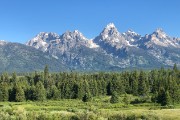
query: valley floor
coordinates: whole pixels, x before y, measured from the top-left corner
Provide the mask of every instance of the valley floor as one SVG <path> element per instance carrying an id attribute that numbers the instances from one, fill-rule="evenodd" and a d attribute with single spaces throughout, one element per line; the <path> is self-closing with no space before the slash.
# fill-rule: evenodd
<path id="1" fill-rule="evenodd" d="M 124 104 L 120 102 L 115 104 L 111 104 L 109 101 L 109 97 L 99 97 L 97 98 L 93 98 L 91 102 L 83 102 L 80 100 L 69 99 L 65 99 L 57 101 L 31 102 L 33 101 L 21 102 L 0 102 L 0 120 L 10 120 L 8 119 L 17 120 L 15 119 L 22 120 L 62 120 L 115 120 L 119 120 L 123 119 L 134 120 L 140 119 L 151 120 L 180 120 L 180 105 L 175 105 L 175 108 L 169 109 L 160 107 L 159 105 L 155 105 L 152 103 L 148 103 L 134 104 L 124 105 Z"/>

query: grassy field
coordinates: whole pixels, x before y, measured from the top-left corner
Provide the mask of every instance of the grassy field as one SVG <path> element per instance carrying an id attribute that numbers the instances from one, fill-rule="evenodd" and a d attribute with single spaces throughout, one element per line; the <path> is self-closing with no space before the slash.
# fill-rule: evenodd
<path id="1" fill-rule="evenodd" d="M 154 104 L 152 103 L 144 103 L 132 105 L 132 104 L 128 105 L 124 105 L 124 103 L 120 101 L 119 103 L 115 104 L 113 104 L 109 103 L 109 101 L 110 97 L 95 97 L 97 98 L 93 98 L 91 102 L 89 102 L 85 103 L 80 100 L 76 100 L 66 99 L 58 101 L 54 101 L 34 102 L 30 101 L 24 102 L 0 102 L 0 120 L 37 120 L 46 120 L 50 119 L 55 120 L 88 120 L 119 120 L 123 119 L 134 120 L 142 120 L 140 119 L 147 120 L 180 120 L 180 106 L 178 105 L 173 109 L 163 109 L 159 106 L 154 106 Z"/>

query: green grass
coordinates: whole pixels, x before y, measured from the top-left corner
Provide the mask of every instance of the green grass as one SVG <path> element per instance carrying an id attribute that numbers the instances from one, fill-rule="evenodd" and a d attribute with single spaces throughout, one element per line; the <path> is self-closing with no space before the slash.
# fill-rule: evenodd
<path id="1" fill-rule="evenodd" d="M 103 96 L 99 97 L 94 97 L 91 102 L 84 103 L 81 100 L 67 99 L 56 101 L 33 102 L 32 101 L 22 102 L 0 102 L 0 120 L 2 119 L 6 120 L 11 119 L 18 119 L 23 120 L 30 119 L 34 120 L 35 119 L 47 119 L 78 120 L 105 120 L 110 119 L 108 120 L 130 119 L 128 120 L 140 119 L 155 120 L 153 119 L 162 120 L 180 120 L 180 107 L 179 103 L 174 109 L 163 109 L 162 110 L 160 106 L 155 106 L 153 105 L 155 104 L 151 103 L 131 104 L 127 106 L 122 102 L 122 98 L 120 96 L 120 102 L 116 104 L 113 104 L 109 103 L 109 101 L 110 97 L 106 96 Z"/>

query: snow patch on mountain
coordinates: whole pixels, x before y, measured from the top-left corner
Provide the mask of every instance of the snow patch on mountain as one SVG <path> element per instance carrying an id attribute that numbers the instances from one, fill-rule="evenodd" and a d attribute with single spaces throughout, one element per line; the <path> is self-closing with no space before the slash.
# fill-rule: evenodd
<path id="1" fill-rule="evenodd" d="M 100 47 L 100 46 L 93 42 L 92 38 L 91 40 L 88 41 L 89 45 L 88 47 L 91 48 L 96 48 Z"/>
<path id="2" fill-rule="evenodd" d="M 4 45 L 8 43 L 8 42 L 4 40 L 0 40 L 0 45 Z"/>

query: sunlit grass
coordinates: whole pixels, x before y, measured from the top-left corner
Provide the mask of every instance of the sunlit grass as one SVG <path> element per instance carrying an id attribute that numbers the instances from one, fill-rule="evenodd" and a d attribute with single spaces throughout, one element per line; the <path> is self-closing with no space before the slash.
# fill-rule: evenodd
<path id="1" fill-rule="evenodd" d="M 120 102 L 115 104 L 111 104 L 109 101 L 110 97 L 108 96 L 99 96 L 101 97 L 96 97 L 92 98 L 92 101 L 90 102 L 85 103 L 80 100 L 70 99 L 65 99 L 57 101 L 53 101 L 49 100 L 50 101 L 36 102 L 29 101 L 25 102 L 0 102 L 0 115 L 4 117 L 9 118 L 17 116 L 23 119 L 25 119 L 28 117 L 32 117 L 32 119 L 34 119 L 44 117 L 50 119 L 65 119 L 67 116 L 72 117 L 77 117 L 77 119 L 82 119 L 85 117 L 92 117 L 95 119 L 119 118 L 130 119 L 136 118 L 141 119 L 151 118 L 152 119 L 175 120 L 180 120 L 180 114 L 179 116 L 180 110 L 180 104 L 176 105 L 175 109 L 161 109 L 160 105 L 155 107 L 153 103 L 146 103 L 136 104 L 124 105 L 121 98 L 120 97 Z"/>

